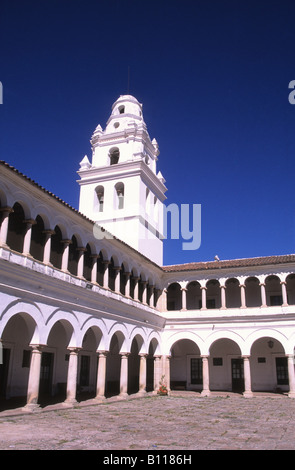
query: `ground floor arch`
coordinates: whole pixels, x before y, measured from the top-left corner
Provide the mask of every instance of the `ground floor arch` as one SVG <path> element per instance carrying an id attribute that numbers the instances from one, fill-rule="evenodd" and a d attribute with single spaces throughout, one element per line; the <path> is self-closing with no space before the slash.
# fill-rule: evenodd
<path id="1" fill-rule="evenodd" d="M 288 358 L 285 353 L 283 345 L 276 339 L 270 336 L 266 336 L 258 339 L 252 344 L 250 358 L 252 391 L 275 391 L 280 392 L 289 390 Z"/>
<path id="2" fill-rule="evenodd" d="M 1 407 L 7 399 L 14 403 L 11 399 L 15 396 L 21 397 L 19 404 L 25 404 L 29 378 L 29 370 L 31 349 L 30 346 L 36 327 L 36 321 L 28 314 L 23 312 L 19 312 L 10 317 L 5 326 L 2 335 L 2 363 L 0 367 L 0 395 Z"/>
<path id="3" fill-rule="evenodd" d="M 243 392 L 245 388 L 244 385 L 244 366 L 239 345 L 234 340 L 227 338 L 222 338 L 213 342 L 210 348 L 209 370 L 210 370 L 209 378 L 210 386 L 210 390 L 221 390 L 237 392 Z"/>
<path id="4" fill-rule="evenodd" d="M 199 347 L 195 342 L 190 339 L 180 339 L 174 343 L 171 348 L 170 369 L 170 386 L 172 390 L 182 389 L 191 390 L 202 390 L 203 381 L 202 360 Z"/>

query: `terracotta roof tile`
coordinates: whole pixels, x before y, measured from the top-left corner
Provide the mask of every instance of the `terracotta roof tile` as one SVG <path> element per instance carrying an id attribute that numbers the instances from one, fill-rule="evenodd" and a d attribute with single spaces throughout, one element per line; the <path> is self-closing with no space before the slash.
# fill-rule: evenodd
<path id="1" fill-rule="evenodd" d="M 264 257 L 248 258 L 240 259 L 226 260 L 203 262 L 196 262 L 177 265 L 164 266 L 163 268 L 165 272 L 188 271 L 194 270 L 193 271 L 214 269 L 231 268 L 236 267 L 259 266 L 270 265 L 274 264 L 293 263 L 295 262 L 295 254 L 289 254 L 285 255 L 269 256 Z"/>

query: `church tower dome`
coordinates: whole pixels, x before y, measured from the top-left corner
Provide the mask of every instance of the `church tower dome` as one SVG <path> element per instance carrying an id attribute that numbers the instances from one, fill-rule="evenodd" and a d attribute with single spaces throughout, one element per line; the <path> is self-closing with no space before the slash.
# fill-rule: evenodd
<path id="1" fill-rule="evenodd" d="M 81 162 L 79 171 L 80 197 L 79 210 L 101 226 L 158 264 L 162 265 L 163 259 L 163 203 L 166 198 L 164 194 L 166 190 L 165 181 L 161 173 L 156 169 L 159 152 L 159 148 L 156 139 L 151 140 L 143 117 L 142 106 L 136 98 L 130 95 L 121 95 L 114 103 L 111 109 L 111 113 L 104 130 L 100 124 L 96 128 L 91 138 L 92 152 L 92 162 L 85 156 Z"/>

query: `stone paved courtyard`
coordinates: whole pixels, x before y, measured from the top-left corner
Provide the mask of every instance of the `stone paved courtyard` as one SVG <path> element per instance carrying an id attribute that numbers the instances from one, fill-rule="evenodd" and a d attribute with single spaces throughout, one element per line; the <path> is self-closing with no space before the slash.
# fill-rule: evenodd
<path id="1" fill-rule="evenodd" d="M 260 394 L 251 399 L 232 394 L 221 396 L 201 397 L 197 394 L 186 392 L 176 392 L 167 398 L 151 395 L 142 398 L 123 400 L 107 400 L 101 404 L 90 406 L 79 406 L 75 408 L 60 408 L 54 410 L 18 415 L 14 412 L 0 412 L 0 450 L 7 450 L 95 450 L 127 450 L 172 451 L 201 449 L 206 450 L 240 449 L 247 450 L 264 449 L 268 450 L 287 449 L 295 449 L 295 400 L 282 395 Z"/>

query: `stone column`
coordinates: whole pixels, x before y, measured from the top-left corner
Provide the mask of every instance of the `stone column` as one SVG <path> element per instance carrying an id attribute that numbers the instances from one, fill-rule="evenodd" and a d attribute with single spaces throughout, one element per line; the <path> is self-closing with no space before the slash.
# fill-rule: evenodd
<path id="1" fill-rule="evenodd" d="M 71 240 L 67 239 L 61 241 L 62 244 L 63 242 L 64 248 L 62 256 L 61 270 L 65 272 L 68 272 L 68 268 L 69 250 L 69 246 L 72 242 Z"/>
<path id="2" fill-rule="evenodd" d="M 52 264 L 50 263 L 51 247 L 51 236 L 55 234 L 54 230 L 50 230 L 44 230 L 43 232 L 45 235 L 45 241 L 43 257 L 43 263 L 49 265 L 47 264 Z"/>
<path id="3" fill-rule="evenodd" d="M 92 260 L 91 277 L 91 282 L 95 284 L 97 284 L 97 260 L 99 256 L 98 254 L 95 254 L 91 255 Z"/>
<path id="4" fill-rule="evenodd" d="M 167 305 L 167 290 L 165 287 L 162 291 L 162 305 L 163 311 L 167 311 L 168 310 Z"/>
<path id="5" fill-rule="evenodd" d="M 77 277 L 81 278 L 85 277 L 83 276 L 84 272 L 84 254 L 86 250 L 86 248 L 82 247 L 77 247 L 77 250 L 79 254 L 77 266 Z"/>
<path id="6" fill-rule="evenodd" d="M 141 394 L 145 394 L 146 392 L 146 360 L 147 354 L 139 354 L 140 358 L 139 377 L 139 393 Z"/>
<path id="7" fill-rule="evenodd" d="M 161 291 L 159 288 L 154 288 L 154 308 L 158 310 L 159 310 L 159 307 L 158 302 L 162 292 Z M 166 306 L 165 307 L 166 309 Z"/>
<path id="8" fill-rule="evenodd" d="M 7 240 L 8 229 L 9 219 L 9 215 L 12 211 L 13 213 L 13 209 L 9 207 L 2 207 L 4 208 L 0 208 L 0 212 L 4 213 L 3 214 L 3 218 L 0 229 L 0 246 L 4 247 L 8 247 L 6 242 Z"/>
<path id="9" fill-rule="evenodd" d="M 32 227 L 35 223 L 36 225 L 36 221 L 32 219 L 26 219 L 28 220 L 24 220 L 24 222 L 26 225 L 26 232 L 24 238 L 23 251 L 23 255 L 27 256 L 31 256 L 30 253 L 31 237 L 32 231 Z"/>
<path id="10" fill-rule="evenodd" d="M 148 282 L 146 281 L 142 281 L 143 288 L 142 297 L 142 302 L 143 304 L 147 304 L 147 286 Z"/>
<path id="11" fill-rule="evenodd" d="M 103 260 L 104 267 L 103 282 L 103 286 L 105 289 L 109 289 L 109 273 L 108 266 L 110 263 L 110 261 L 108 260 Z"/>
<path id="12" fill-rule="evenodd" d="M 261 291 L 261 307 L 265 307 L 267 306 L 266 299 L 265 283 L 260 283 Z"/>
<path id="13" fill-rule="evenodd" d="M 241 292 L 240 290 L 241 296 L 241 307 L 239 308 L 246 308 L 246 301 L 245 290 L 245 286 L 244 284 L 240 284 L 240 286 Z"/>
<path id="14" fill-rule="evenodd" d="M 130 282 L 131 272 L 124 272 L 124 274 L 126 277 L 125 292 L 125 296 L 129 298 L 130 298 Z"/>
<path id="15" fill-rule="evenodd" d="M 139 284 L 138 280 L 139 282 L 139 277 L 133 277 L 135 285 L 134 283 L 134 300 L 138 300 L 136 301 L 140 300 L 138 298 L 138 290 Z"/>
<path id="16" fill-rule="evenodd" d="M 288 371 L 289 385 L 289 389 L 288 396 L 291 398 L 295 398 L 295 382 L 294 363 L 294 355 L 289 355 L 287 356 L 288 364 Z"/>
<path id="17" fill-rule="evenodd" d="M 66 403 L 71 404 L 75 404 L 76 402 L 77 377 L 78 369 L 78 355 L 80 348 L 67 348 L 70 350 L 68 370 L 67 381 L 67 396 L 65 402 Z"/>
<path id="18" fill-rule="evenodd" d="M 250 360 L 249 356 L 243 356 L 244 374 L 244 379 L 245 391 L 243 392 L 243 396 L 247 398 L 249 398 L 253 397 L 253 393 L 251 389 L 251 377 L 250 364 Z"/>
<path id="19" fill-rule="evenodd" d="M 181 311 L 186 311 L 187 309 L 187 304 L 186 300 L 187 302 L 186 295 L 187 289 L 185 288 L 181 288 L 182 296 L 182 306 Z"/>
<path id="20" fill-rule="evenodd" d="M 168 392 L 170 392 L 171 391 L 170 386 L 170 356 L 164 356 L 164 372 L 165 370 L 164 377 L 164 382 L 166 385 Z"/>
<path id="21" fill-rule="evenodd" d="M 153 285 L 150 286 L 150 291 L 149 306 L 153 308 L 154 308 L 154 300 L 155 290 L 155 286 Z"/>
<path id="22" fill-rule="evenodd" d="M 27 394 L 27 403 L 25 407 L 26 409 L 31 410 L 37 409 L 39 407 L 38 403 L 39 387 L 40 380 L 41 362 L 42 353 L 41 351 L 43 346 L 39 345 L 29 345 L 32 349 L 30 365 L 28 385 Z"/>
<path id="23" fill-rule="evenodd" d="M 127 390 L 128 388 L 128 357 L 129 353 L 122 353 L 121 355 L 121 359 L 120 378 L 120 397 L 124 397 L 128 396 Z"/>
<path id="24" fill-rule="evenodd" d="M 114 267 L 115 273 L 115 291 L 116 293 L 120 293 L 120 274 L 119 274 L 121 270 L 121 267 Z"/>
<path id="25" fill-rule="evenodd" d="M 159 387 L 159 383 L 161 378 L 161 356 L 157 355 L 158 356 L 154 356 L 154 389 L 155 393 L 157 391 Z"/>
<path id="26" fill-rule="evenodd" d="M 288 306 L 287 294 L 286 285 L 287 284 L 286 281 L 282 281 L 281 283 L 282 293 L 282 297 L 283 301 L 282 306 Z"/>
<path id="27" fill-rule="evenodd" d="M 201 310 L 205 310 L 207 309 L 206 302 L 206 292 L 207 288 L 203 286 L 200 287 L 200 288 L 202 292 L 202 305 Z"/>
<path id="28" fill-rule="evenodd" d="M 98 353 L 99 355 L 97 377 L 96 399 L 103 400 L 105 399 L 105 393 L 106 373 L 106 362 L 107 352 L 105 351 L 101 351 Z"/>
<path id="29" fill-rule="evenodd" d="M 209 356 L 201 356 L 202 358 L 202 365 L 203 385 L 203 389 L 201 393 L 201 396 L 210 396 L 209 379 Z"/>
<path id="30" fill-rule="evenodd" d="M 221 309 L 226 309 L 226 298 L 225 291 L 226 287 L 225 285 L 221 285 L 220 287 L 221 291 Z"/>

